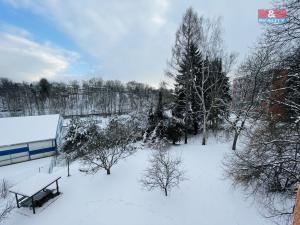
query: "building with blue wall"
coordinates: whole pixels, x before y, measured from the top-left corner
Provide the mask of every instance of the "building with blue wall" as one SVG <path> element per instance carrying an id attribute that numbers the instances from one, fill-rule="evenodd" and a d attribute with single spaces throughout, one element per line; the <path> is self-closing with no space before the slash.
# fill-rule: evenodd
<path id="1" fill-rule="evenodd" d="M 62 117 L 57 114 L 52 115 L 32 116 L 18 117 L 14 117 L 0 118 L 0 166 L 16 163 L 39 158 L 51 156 L 57 154 L 57 145 L 61 138 L 62 121 Z"/>

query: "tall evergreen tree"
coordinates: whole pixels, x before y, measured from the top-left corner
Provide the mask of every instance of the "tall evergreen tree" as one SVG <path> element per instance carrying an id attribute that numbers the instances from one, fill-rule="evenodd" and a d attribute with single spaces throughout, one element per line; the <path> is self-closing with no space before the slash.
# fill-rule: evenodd
<path id="1" fill-rule="evenodd" d="M 198 76 L 202 69 L 201 66 L 202 56 L 196 44 L 192 42 L 188 50 L 183 55 L 182 61 L 180 65 L 179 73 L 175 79 L 176 82 L 175 87 L 175 102 L 173 112 L 176 117 L 184 119 L 185 127 L 185 139 L 187 139 L 187 134 L 191 129 L 195 135 L 197 134 L 199 127 L 199 118 L 200 106 L 196 99 L 193 83 L 193 80 Z"/>
<path id="2" fill-rule="evenodd" d="M 196 57 L 199 53 L 197 49 L 197 44 L 202 36 L 201 25 L 200 27 L 201 20 L 193 9 L 189 8 L 184 15 L 182 23 L 177 31 L 176 36 L 175 45 L 173 49 L 173 54 L 171 63 L 174 70 L 169 72 L 170 75 L 175 78 L 175 100 L 173 110 L 173 115 L 179 118 L 183 119 L 184 123 L 185 143 L 187 142 L 189 127 L 193 123 L 191 122 L 197 120 L 192 111 L 196 104 L 192 105 L 193 96 L 193 88 L 192 84 L 193 74 L 197 71 L 198 61 L 199 59 Z"/>

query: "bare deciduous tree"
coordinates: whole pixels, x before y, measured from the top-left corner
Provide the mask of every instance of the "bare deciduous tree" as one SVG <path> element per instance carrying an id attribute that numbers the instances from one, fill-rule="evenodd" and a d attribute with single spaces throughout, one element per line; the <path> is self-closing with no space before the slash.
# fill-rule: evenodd
<path id="1" fill-rule="evenodd" d="M 240 66 L 239 71 L 240 77 L 234 80 L 234 90 L 232 106 L 230 112 L 232 117 L 225 118 L 230 127 L 234 134 L 234 137 L 232 146 L 232 150 L 236 150 L 237 141 L 241 133 L 245 128 L 246 122 L 251 119 L 257 120 L 260 116 L 262 112 L 263 102 L 262 103 L 263 96 L 267 89 L 270 85 L 270 77 L 269 75 L 271 67 L 271 59 L 270 59 L 272 52 L 272 48 L 262 48 L 264 49 L 259 49 L 246 59 L 244 63 Z"/>
<path id="2" fill-rule="evenodd" d="M 275 4 L 274 8 L 287 9 L 287 19 L 284 23 L 278 24 L 270 24 L 265 26 L 265 33 L 255 51 L 242 67 L 246 84 L 243 90 L 248 87 L 248 92 L 242 100 L 243 106 L 235 112 L 235 118 L 231 121 L 237 135 L 238 136 L 245 125 L 245 121 L 251 118 L 257 118 L 257 112 L 264 108 L 259 120 L 252 129 L 247 129 L 248 142 L 244 149 L 238 149 L 232 152 L 226 162 L 228 175 L 231 176 L 236 184 L 240 184 L 248 190 L 250 194 L 259 194 L 260 201 L 264 203 L 264 208 L 269 217 L 285 217 L 290 220 L 293 209 L 293 203 L 295 196 L 295 190 L 300 181 L 300 147 L 299 119 L 300 111 L 300 102 L 299 98 L 300 90 L 300 69 L 299 65 L 300 45 L 300 0 L 279 0 L 274 2 Z M 235 142 L 232 147 L 235 148 Z"/>
<path id="3" fill-rule="evenodd" d="M 290 203 L 290 199 L 294 198 L 296 188 L 300 181 L 300 138 L 299 125 L 282 123 L 272 124 L 261 121 L 260 127 L 257 128 L 250 133 L 250 140 L 245 149 L 233 151 L 225 163 L 227 168 L 227 174 L 233 179 L 235 184 L 244 186 L 252 194 L 258 195 L 263 202 L 268 202 L 268 210 L 271 216 L 287 215 L 292 213 L 292 205 L 288 204 L 283 208 L 279 208 L 286 203 Z M 281 197 L 282 204 L 278 206 L 277 199 Z M 296 130 L 294 126 L 299 126 Z"/>
<path id="4" fill-rule="evenodd" d="M 165 150 L 157 150 L 152 156 L 150 160 L 150 167 L 146 171 L 143 178 L 141 180 L 142 185 L 147 189 L 150 190 L 158 188 L 164 192 L 166 197 L 172 188 L 178 186 L 181 181 L 184 180 L 184 171 L 180 169 L 181 162 L 181 158 L 172 158 L 169 152 Z"/>
<path id="5" fill-rule="evenodd" d="M 275 45 L 278 47 L 277 51 L 283 51 L 287 50 L 293 46 L 297 45 L 298 40 L 299 42 L 300 34 L 300 0 L 274 0 L 273 2 L 274 8 L 283 9 L 287 10 L 287 15 L 288 19 L 284 23 L 278 24 L 271 24 L 265 28 L 266 32 L 264 33 L 265 39 L 264 44 L 271 45 Z"/>
<path id="6" fill-rule="evenodd" d="M 212 112 L 218 108 L 221 108 L 228 103 L 223 99 L 225 93 L 223 87 L 227 81 L 226 77 L 230 70 L 235 60 L 236 56 L 233 54 L 228 55 L 224 53 L 223 44 L 221 34 L 221 22 L 220 18 L 216 20 L 206 20 L 204 24 L 202 29 L 205 37 L 201 39 L 199 45 L 201 52 L 204 57 L 202 57 L 201 66 L 201 70 L 198 75 L 194 74 L 194 79 L 192 80 L 192 84 L 194 88 L 196 99 L 199 104 L 201 109 L 200 114 L 202 118 L 202 130 L 203 134 L 202 139 L 202 145 L 206 145 L 208 133 L 208 121 L 211 116 Z M 222 69 L 224 66 L 225 70 Z"/>

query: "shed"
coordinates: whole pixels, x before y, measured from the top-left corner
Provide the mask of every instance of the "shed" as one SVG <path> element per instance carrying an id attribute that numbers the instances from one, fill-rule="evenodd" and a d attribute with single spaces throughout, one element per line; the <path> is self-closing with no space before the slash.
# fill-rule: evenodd
<path id="1" fill-rule="evenodd" d="M 51 115 L 33 116 L 18 117 L 14 117 L 0 118 L 0 166 L 16 163 L 39 158 L 51 156 L 57 154 L 57 144 L 60 139 L 61 135 L 62 123 L 62 117 L 58 114 Z"/>

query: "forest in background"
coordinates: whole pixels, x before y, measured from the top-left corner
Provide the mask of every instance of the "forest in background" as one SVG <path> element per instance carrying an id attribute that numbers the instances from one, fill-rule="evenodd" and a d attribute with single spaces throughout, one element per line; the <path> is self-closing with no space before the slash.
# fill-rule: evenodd
<path id="1" fill-rule="evenodd" d="M 119 81 L 105 81 L 101 79 L 92 79 L 81 83 L 74 81 L 69 83 L 59 82 L 51 82 L 46 79 L 42 79 L 38 82 L 26 83 L 27 82 L 20 83 L 14 82 L 6 78 L 0 78 L 0 116 L 26 116 L 58 113 L 64 116 L 75 116 L 100 115 L 123 114 L 148 108 L 153 104 L 158 92 L 158 90 L 146 84 L 136 82 L 132 81 L 125 84 Z M 171 96 L 171 91 L 163 87 L 166 102 Z"/>

